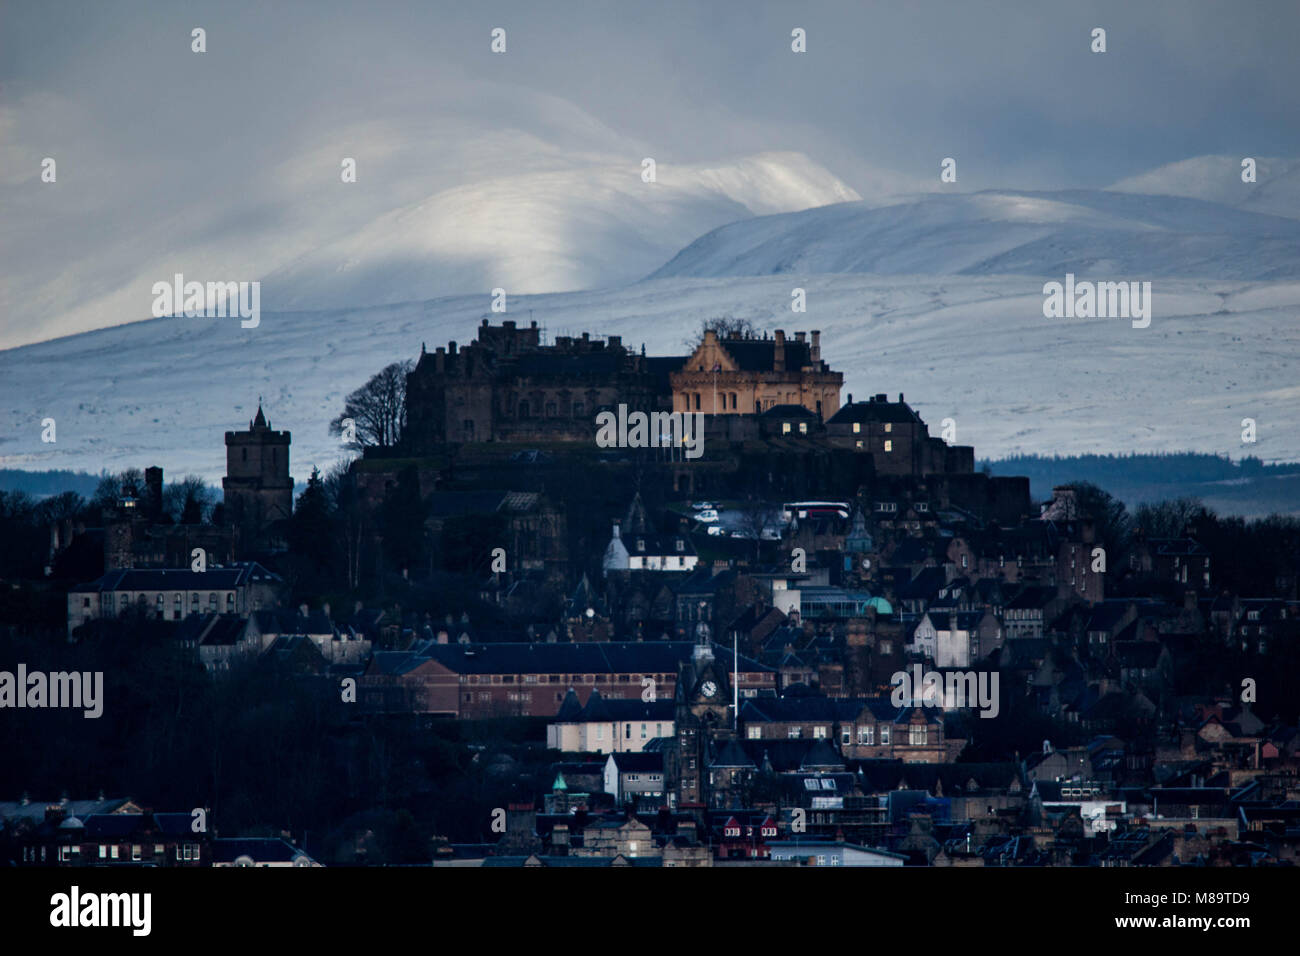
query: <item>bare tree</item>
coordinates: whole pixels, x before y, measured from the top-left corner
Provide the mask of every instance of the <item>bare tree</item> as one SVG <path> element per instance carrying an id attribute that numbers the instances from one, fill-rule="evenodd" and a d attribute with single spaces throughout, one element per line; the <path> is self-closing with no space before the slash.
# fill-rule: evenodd
<path id="1" fill-rule="evenodd" d="M 216 502 L 216 493 L 200 476 L 188 475 L 179 481 L 169 482 L 163 492 L 163 512 L 171 517 L 174 522 L 182 524 L 199 524 L 210 518 L 212 509 Z"/>
<path id="2" fill-rule="evenodd" d="M 754 541 L 755 553 L 755 563 L 759 560 L 764 531 L 775 526 L 780 518 L 780 508 L 760 496 L 751 495 L 746 497 L 740 509 L 739 525 L 743 536 Z"/>
<path id="3" fill-rule="evenodd" d="M 750 320 L 727 315 L 703 320 L 696 335 L 683 340 L 685 346 L 693 350 L 703 341 L 705 333 L 711 330 L 715 332 L 720 339 L 757 337 L 760 333 Z"/>
<path id="4" fill-rule="evenodd" d="M 413 366 L 410 360 L 390 364 L 370 379 L 365 385 L 351 393 L 346 399 L 343 413 L 330 423 L 330 433 L 352 438 L 351 447 L 391 449 L 400 441 L 406 418 L 406 379 Z"/>

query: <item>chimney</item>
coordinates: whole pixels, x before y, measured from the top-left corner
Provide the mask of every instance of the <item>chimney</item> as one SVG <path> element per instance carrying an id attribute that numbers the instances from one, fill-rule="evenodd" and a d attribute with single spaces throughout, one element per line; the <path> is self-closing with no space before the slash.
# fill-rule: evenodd
<path id="1" fill-rule="evenodd" d="M 435 355 L 435 371 L 442 374 L 445 370 L 446 356 L 446 351 L 445 347 L 437 347 Z"/>
<path id="2" fill-rule="evenodd" d="M 900 404 L 904 403 L 904 394 L 900 392 L 899 394 L 898 401 Z"/>
<path id="3" fill-rule="evenodd" d="M 813 363 L 820 362 L 821 358 L 820 349 L 820 330 L 813 330 L 811 333 L 811 347 L 810 358 Z"/>
<path id="4" fill-rule="evenodd" d="M 448 347 L 448 354 L 454 357 L 457 353 L 457 343 L 454 341 L 450 341 Z"/>
<path id="5" fill-rule="evenodd" d="M 802 331 L 797 331 L 795 334 L 797 342 L 801 343 L 805 343 L 806 339 L 806 332 Z"/>
<path id="6" fill-rule="evenodd" d="M 853 404 L 853 397 L 852 393 L 848 393 L 848 404 Z"/>
<path id="7" fill-rule="evenodd" d="M 610 349 L 621 349 L 621 336 L 616 336 L 612 335 L 607 337 L 607 347 Z"/>
<path id="8" fill-rule="evenodd" d="M 785 353 L 784 349 L 785 339 L 785 335 L 783 330 L 779 329 L 775 331 L 775 344 L 774 351 L 773 370 L 780 372 L 785 370 Z"/>
<path id="9" fill-rule="evenodd" d="M 874 401 L 880 403 L 885 403 L 887 400 L 887 395 L 883 393 L 879 393 L 874 397 Z"/>

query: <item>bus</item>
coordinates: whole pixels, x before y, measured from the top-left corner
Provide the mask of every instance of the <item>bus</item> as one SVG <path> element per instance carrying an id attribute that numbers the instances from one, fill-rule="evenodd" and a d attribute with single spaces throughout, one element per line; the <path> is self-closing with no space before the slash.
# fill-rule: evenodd
<path id="1" fill-rule="evenodd" d="M 851 510 L 849 503 L 829 501 L 802 501 L 783 503 L 782 508 L 782 517 L 788 523 L 797 519 L 836 517 L 847 520 L 850 516 Z"/>

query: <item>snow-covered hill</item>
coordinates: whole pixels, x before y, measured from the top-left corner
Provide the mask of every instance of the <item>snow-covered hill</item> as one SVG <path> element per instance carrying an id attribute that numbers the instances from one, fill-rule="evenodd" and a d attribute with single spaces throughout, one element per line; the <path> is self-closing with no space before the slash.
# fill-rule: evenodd
<path id="1" fill-rule="evenodd" d="M 1109 189 L 1120 192 L 1178 196 L 1216 202 L 1242 209 L 1278 216 L 1300 219 L 1300 160 L 1257 157 L 1256 162 L 1256 182 L 1242 182 L 1242 156 L 1202 156 L 1164 165 L 1113 184 Z"/>
<path id="2" fill-rule="evenodd" d="M 975 446 L 978 455 L 1195 450 L 1300 461 L 1300 282 L 1161 280 L 1154 284 L 1154 317 L 1148 329 L 1133 329 L 1125 319 L 1044 319 L 1041 279 L 1027 277 L 800 275 L 808 296 L 808 314 L 790 314 L 791 276 L 651 280 L 618 290 L 512 297 L 508 317 L 526 321 L 530 313 L 552 336 L 566 332 L 617 334 L 654 354 L 681 354 L 683 341 L 704 319 L 730 313 L 769 329 L 821 329 L 824 357 L 846 375 L 845 394 L 904 393 L 934 427 L 946 416 L 956 420 L 958 442 Z M 193 471 L 216 482 L 224 471 L 223 431 L 248 424 L 261 394 L 274 427 L 293 431 L 292 472 L 301 481 L 315 464 L 327 468 L 343 455 L 326 428 L 348 392 L 390 361 L 418 356 L 420 346 L 469 341 L 490 306 L 487 294 L 365 309 L 263 314 L 259 328 L 241 330 L 238 320 L 183 318 L 146 321 L 0 352 L 0 467 L 99 469 L 158 464 L 174 475 Z M 1258 444 L 1241 444 L 1241 419 L 1258 421 Z M 56 419 L 57 443 L 41 443 L 41 420 Z"/>
<path id="3" fill-rule="evenodd" d="M 263 300 L 270 308 L 310 308 L 386 304 L 502 287 L 510 294 L 573 290 L 623 285 L 640 278 L 699 235 L 722 224 L 761 215 L 856 200 L 858 195 L 820 166 L 798 153 L 772 153 L 716 165 L 659 165 L 654 183 L 642 182 L 638 160 L 503 176 L 443 191 L 423 201 L 381 216 L 360 230 L 321 247 L 263 278 Z"/>
<path id="4" fill-rule="evenodd" d="M 43 141 L 9 142 L 15 130 L 0 104 L 0 239 L 0 349 L 149 318 L 153 284 L 179 272 L 197 281 L 261 281 L 263 308 L 296 309 L 373 305 L 506 288 L 512 294 L 619 285 L 647 274 L 704 231 L 743 218 L 862 198 L 828 171 L 798 152 L 770 152 L 693 165 L 610 129 L 567 100 L 514 85 L 478 83 L 454 93 L 426 90 L 385 107 L 381 118 L 341 108 L 303 117 L 295 124 L 291 149 L 254 142 L 241 149 L 224 139 L 187 163 L 155 168 L 150 146 L 142 159 L 90 142 L 79 150 L 87 158 L 49 187 L 39 184 L 40 159 L 50 147 Z M 63 100 L 44 105 L 52 124 L 93 135 L 94 125 Z M 656 183 L 642 183 L 642 159 L 656 157 Z M 356 182 L 342 182 L 342 159 L 356 160 Z"/>
<path id="5" fill-rule="evenodd" d="M 1175 276 L 1214 279 L 1286 279 L 1300 277 L 1300 222 L 1195 199 L 1102 191 L 1066 191 L 1046 193 L 1008 192 L 938 195 L 884 207 L 850 203 L 735 222 L 701 237 L 652 274 L 653 278 L 819 273 L 966 275 L 1020 274 L 1061 277 L 1066 273 L 1108 279 L 1151 279 Z"/>

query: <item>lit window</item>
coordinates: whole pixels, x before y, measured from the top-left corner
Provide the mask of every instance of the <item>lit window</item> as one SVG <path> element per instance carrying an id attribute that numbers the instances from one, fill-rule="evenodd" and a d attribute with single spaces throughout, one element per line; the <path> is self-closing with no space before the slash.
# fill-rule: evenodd
<path id="1" fill-rule="evenodd" d="M 788 434 L 791 430 L 791 424 L 788 422 L 782 424 L 782 434 Z"/>
<path id="2" fill-rule="evenodd" d="M 853 425 L 853 433 L 858 435 L 861 431 L 861 423 L 855 422 Z"/>
<path id="3" fill-rule="evenodd" d="M 892 433 L 892 423 L 885 423 L 885 433 Z"/>
<path id="4" fill-rule="evenodd" d="M 884 448 L 885 452 L 892 452 L 892 440 L 885 440 L 884 444 Z"/>

